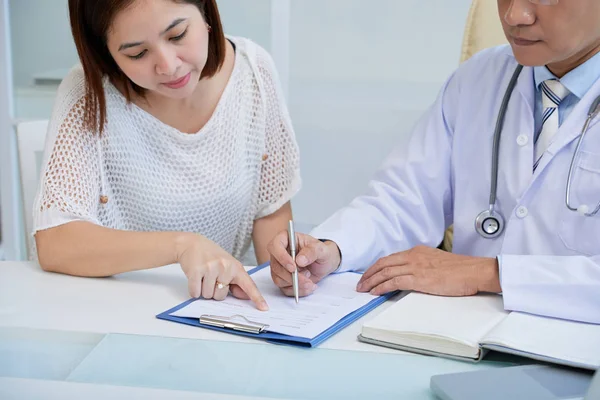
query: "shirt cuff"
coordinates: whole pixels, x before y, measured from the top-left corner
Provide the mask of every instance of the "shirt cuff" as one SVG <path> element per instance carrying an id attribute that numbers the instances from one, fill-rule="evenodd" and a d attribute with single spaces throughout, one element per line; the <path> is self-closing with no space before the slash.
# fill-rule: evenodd
<path id="1" fill-rule="evenodd" d="M 523 265 L 523 255 L 508 255 L 504 254 L 498 256 L 499 274 L 500 285 L 502 292 L 504 307 L 506 311 L 528 311 L 530 307 L 532 300 L 536 298 L 537 293 L 531 284 L 532 278 L 531 274 L 534 273 L 530 267 L 528 272 L 527 265 Z"/>

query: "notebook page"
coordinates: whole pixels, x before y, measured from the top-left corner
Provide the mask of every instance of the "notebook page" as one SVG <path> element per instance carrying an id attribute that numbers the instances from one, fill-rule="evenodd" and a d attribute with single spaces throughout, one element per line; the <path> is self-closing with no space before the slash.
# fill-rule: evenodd
<path id="1" fill-rule="evenodd" d="M 258 311 L 250 300 L 242 300 L 229 296 L 224 301 L 202 300 L 195 301 L 171 314 L 175 316 L 197 318 L 205 314 L 223 316 L 243 315 L 248 320 L 270 325 L 267 331 L 277 333 L 306 338 L 313 338 L 333 325 L 348 314 L 367 304 L 378 296 L 357 292 L 355 288 L 361 275 L 354 273 L 344 273 L 331 275 L 318 283 L 318 287 L 314 294 L 300 298 L 299 304 L 296 304 L 294 298 L 283 295 L 279 289 L 272 281 L 269 267 L 250 275 L 270 307 L 268 312 Z"/>
<path id="2" fill-rule="evenodd" d="M 600 325 L 590 324 L 550 318 L 516 312 L 512 312 L 509 316 L 490 332 L 485 337 L 482 344 L 498 345 L 544 357 L 549 357 L 573 363 L 600 367 Z"/>
<path id="3" fill-rule="evenodd" d="M 503 308 L 502 298 L 498 295 L 484 294 L 468 297 L 447 297 L 435 296 L 418 293 L 411 293 L 363 325 L 363 336 L 396 344 L 440 352 L 446 352 L 450 354 L 475 357 L 479 351 L 479 342 L 490 330 L 504 319 L 508 313 Z M 460 344 L 471 349 L 457 350 L 453 343 Z"/>

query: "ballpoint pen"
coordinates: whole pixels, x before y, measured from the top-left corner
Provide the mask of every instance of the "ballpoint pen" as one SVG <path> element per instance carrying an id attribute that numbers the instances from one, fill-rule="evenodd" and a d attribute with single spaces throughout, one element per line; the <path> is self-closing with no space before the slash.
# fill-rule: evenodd
<path id="1" fill-rule="evenodd" d="M 291 257 L 294 261 L 295 270 L 292 273 L 292 282 L 295 301 L 297 303 L 299 302 L 299 298 L 298 275 L 298 270 L 295 259 L 296 259 L 296 238 L 293 221 L 291 219 L 288 224 L 289 249 Z"/>

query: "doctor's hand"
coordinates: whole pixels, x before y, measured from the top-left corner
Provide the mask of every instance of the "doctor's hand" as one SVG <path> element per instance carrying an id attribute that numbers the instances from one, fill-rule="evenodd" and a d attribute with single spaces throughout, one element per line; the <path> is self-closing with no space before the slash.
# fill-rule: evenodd
<path id="1" fill-rule="evenodd" d="M 288 231 L 281 231 L 269 244 L 267 249 L 271 256 L 271 275 L 274 282 L 286 296 L 293 296 L 292 273 L 298 266 L 298 273 L 299 295 L 304 296 L 310 295 L 316 290 L 318 282 L 337 269 L 340 264 L 340 253 L 337 244 L 331 241 L 322 242 L 309 235 L 301 233 L 296 233 L 297 243 L 297 253 L 295 263 L 288 251 Z"/>
<path id="2" fill-rule="evenodd" d="M 357 291 L 380 295 L 397 290 L 409 290 L 444 296 L 466 296 L 473 295 L 479 292 L 501 292 L 498 263 L 495 258 L 474 257 L 454 254 L 426 246 L 417 246 L 407 251 L 396 253 L 380 259 L 364 273 L 357 285 Z"/>

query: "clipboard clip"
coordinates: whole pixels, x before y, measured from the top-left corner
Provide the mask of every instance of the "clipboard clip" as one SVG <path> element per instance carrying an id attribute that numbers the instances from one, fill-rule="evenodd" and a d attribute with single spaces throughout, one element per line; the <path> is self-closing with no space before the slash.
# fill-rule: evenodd
<path id="1" fill-rule="evenodd" d="M 246 317 L 237 314 L 229 317 L 210 315 L 202 315 L 199 319 L 199 323 L 222 328 L 231 329 L 244 332 L 258 334 L 264 332 L 269 326 L 268 324 L 264 324 L 248 320 Z M 235 321 L 236 318 L 244 321 Z"/>

